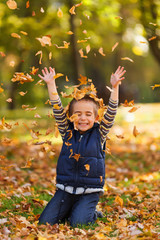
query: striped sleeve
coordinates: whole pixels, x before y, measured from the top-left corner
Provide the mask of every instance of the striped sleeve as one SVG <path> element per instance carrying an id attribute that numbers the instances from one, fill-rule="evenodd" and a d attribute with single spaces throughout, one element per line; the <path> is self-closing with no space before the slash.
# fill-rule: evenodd
<path id="1" fill-rule="evenodd" d="M 62 137 L 62 139 L 64 138 L 66 131 L 68 127 L 68 123 L 66 113 L 65 114 L 64 109 L 61 102 L 60 98 L 56 99 L 58 100 L 50 100 L 50 102 L 52 106 L 53 111 L 56 122 L 58 126 L 58 129 Z"/>
<path id="2" fill-rule="evenodd" d="M 117 112 L 118 105 L 118 101 L 115 101 L 111 99 L 110 98 L 107 110 L 100 124 L 100 129 L 101 141 L 102 145 L 106 139 L 107 135 L 109 132 L 111 127 L 113 126 L 115 117 Z"/>

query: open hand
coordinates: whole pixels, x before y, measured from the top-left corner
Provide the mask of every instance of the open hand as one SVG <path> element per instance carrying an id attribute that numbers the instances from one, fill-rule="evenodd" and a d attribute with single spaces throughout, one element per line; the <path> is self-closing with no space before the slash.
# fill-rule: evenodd
<path id="1" fill-rule="evenodd" d="M 114 88 L 117 87 L 120 83 L 121 85 L 121 81 L 126 77 L 121 77 L 124 75 L 126 71 L 125 69 L 124 71 L 124 67 L 119 66 L 115 72 L 116 73 L 112 73 L 111 77 L 110 82 L 113 88 L 114 86 Z"/>
<path id="2" fill-rule="evenodd" d="M 52 82 L 54 78 L 55 74 L 55 72 L 54 68 L 49 67 L 49 72 L 48 70 L 45 66 L 44 70 L 43 68 L 42 71 L 43 76 L 39 74 L 37 75 L 48 84 Z"/>

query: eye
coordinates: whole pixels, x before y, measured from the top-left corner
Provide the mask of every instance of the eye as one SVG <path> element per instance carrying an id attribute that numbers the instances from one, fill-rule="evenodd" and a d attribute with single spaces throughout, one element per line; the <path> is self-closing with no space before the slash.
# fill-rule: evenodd
<path id="1" fill-rule="evenodd" d="M 91 116 L 92 114 L 91 113 L 87 113 L 86 116 Z"/>

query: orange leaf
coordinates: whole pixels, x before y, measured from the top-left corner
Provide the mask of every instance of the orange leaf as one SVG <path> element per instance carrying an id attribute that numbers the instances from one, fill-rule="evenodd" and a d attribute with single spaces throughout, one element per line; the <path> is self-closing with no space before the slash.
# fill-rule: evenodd
<path id="1" fill-rule="evenodd" d="M 86 76 L 82 76 L 80 73 L 80 78 L 77 79 L 80 81 L 80 85 L 86 85 L 87 83 L 87 77 Z"/>
<path id="2" fill-rule="evenodd" d="M 68 147 L 72 145 L 72 143 L 66 142 L 65 141 L 65 145 L 69 146 Z"/>
<path id="3" fill-rule="evenodd" d="M 30 6 L 29 0 L 26 2 L 26 8 L 29 8 Z"/>
<path id="4" fill-rule="evenodd" d="M 12 103 L 12 98 L 8 98 L 6 101 L 10 103 L 11 101 Z"/>
<path id="5" fill-rule="evenodd" d="M 22 96 L 24 96 L 27 92 L 28 91 L 25 92 L 22 91 L 18 93 Z"/>
<path id="6" fill-rule="evenodd" d="M 127 112 L 131 112 L 130 113 L 134 112 L 139 108 L 141 107 L 133 107 Z"/>
<path id="7" fill-rule="evenodd" d="M 74 154 L 74 156 L 71 156 L 78 162 L 79 161 L 80 155 L 81 154 Z"/>
<path id="8" fill-rule="evenodd" d="M 65 75 L 61 73 L 57 73 L 54 77 L 54 79 L 56 79 L 62 76 L 63 76 Z"/>
<path id="9" fill-rule="evenodd" d="M 4 90 L 1 86 L 0 88 L 0 92 L 1 94 Z"/>
<path id="10" fill-rule="evenodd" d="M 58 110 L 59 108 L 60 110 L 60 106 L 58 104 L 54 104 L 53 107 L 53 108 Z"/>
<path id="11" fill-rule="evenodd" d="M 69 80 L 67 76 L 66 77 L 66 82 L 69 82 Z"/>
<path id="12" fill-rule="evenodd" d="M 81 2 L 77 4 L 74 6 L 77 7 L 81 6 L 83 2 Z"/>
<path id="13" fill-rule="evenodd" d="M 49 60 L 53 59 L 52 58 L 52 52 L 50 52 L 49 55 Z"/>
<path id="14" fill-rule="evenodd" d="M 88 164 L 86 164 L 84 165 L 87 171 L 90 171 L 90 165 Z"/>
<path id="15" fill-rule="evenodd" d="M 132 100 L 128 102 L 127 99 L 126 99 L 124 103 L 121 103 L 122 106 L 127 107 L 132 107 L 134 104 L 134 100 Z"/>
<path id="16" fill-rule="evenodd" d="M 21 36 L 16 33 L 11 33 L 11 36 L 15 38 L 21 39 Z"/>
<path id="17" fill-rule="evenodd" d="M 39 51 L 34 55 L 36 56 L 40 54 L 40 57 L 39 64 L 42 64 L 42 60 L 41 62 L 42 58 L 42 51 L 41 50 Z"/>
<path id="18" fill-rule="evenodd" d="M 20 33 L 22 33 L 24 35 L 28 35 L 28 33 L 24 31 L 20 31 Z"/>
<path id="19" fill-rule="evenodd" d="M 102 182 L 103 181 L 103 177 L 101 175 L 100 177 L 100 182 Z"/>
<path id="20" fill-rule="evenodd" d="M 157 36 L 154 36 L 150 38 L 149 37 L 148 41 L 151 41 L 157 38 Z"/>
<path id="21" fill-rule="evenodd" d="M 116 135 L 116 137 L 120 139 L 124 139 L 124 136 L 122 135 Z"/>
<path id="22" fill-rule="evenodd" d="M 63 17 L 63 13 L 61 9 L 59 7 L 57 14 L 58 17 L 61 18 Z"/>
<path id="23" fill-rule="evenodd" d="M 131 62 L 134 62 L 131 58 L 127 57 L 123 57 L 125 58 L 121 58 L 121 60 L 127 60 Z"/>
<path id="24" fill-rule="evenodd" d="M 5 52 L 4 54 L 1 50 L 0 52 L 0 55 L 3 57 L 7 56 L 5 54 Z"/>
<path id="25" fill-rule="evenodd" d="M 156 87 L 160 87 L 160 84 L 156 84 L 153 86 L 151 86 L 151 87 L 153 91 Z"/>
<path id="26" fill-rule="evenodd" d="M 118 46 L 119 42 L 116 42 L 112 48 L 112 53 L 114 51 L 117 46 Z"/>
<path id="27" fill-rule="evenodd" d="M 70 35 L 75 34 L 71 31 L 68 31 L 67 34 Z"/>
<path id="28" fill-rule="evenodd" d="M 80 43 L 87 42 L 87 40 L 77 40 L 77 43 Z"/>
<path id="29" fill-rule="evenodd" d="M 13 0 L 9 0 L 5 3 L 7 3 L 8 8 L 13 10 L 16 9 L 17 9 L 17 3 Z"/>
<path id="30" fill-rule="evenodd" d="M 135 137 L 140 134 L 135 125 L 133 129 L 133 134 Z"/>
<path id="31" fill-rule="evenodd" d="M 99 48 L 98 52 L 103 56 L 105 56 L 105 54 L 103 52 L 103 48 L 101 48 L 103 47 Z"/>
<path id="32" fill-rule="evenodd" d="M 54 132 L 56 139 L 59 135 L 59 132 L 57 124 L 55 126 Z"/>
<path id="33" fill-rule="evenodd" d="M 78 119 L 78 115 L 77 114 L 73 114 L 69 119 L 72 123 L 73 122 L 77 120 Z"/>
<path id="34" fill-rule="evenodd" d="M 115 202 L 121 206 L 122 208 L 123 206 L 123 199 L 121 198 L 117 195 L 115 199 Z"/>
<path id="35" fill-rule="evenodd" d="M 71 14 L 71 15 L 75 15 L 76 14 L 75 11 L 75 6 L 74 6 L 72 7 L 71 7 L 69 11 Z"/>
<path id="36" fill-rule="evenodd" d="M 33 65 L 31 72 L 29 73 L 32 75 L 36 75 L 37 71 L 38 73 L 39 68 L 35 68 Z"/>
<path id="37" fill-rule="evenodd" d="M 31 167 L 33 158 L 29 158 L 31 159 L 28 159 L 25 166 L 23 167 L 20 168 L 30 168 Z"/>
<path id="38" fill-rule="evenodd" d="M 34 118 L 41 118 L 41 117 L 37 112 L 34 116 Z"/>
<path id="39" fill-rule="evenodd" d="M 14 77 L 10 80 L 13 82 L 21 82 L 19 83 L 24 84 L 26 82 L 31 82 L 35 80 L 27 73 L 26 75 L 22 72 L 15 72 Z"/>
<path id="40" fill-rule="evenodd" d="M 73 135 L 72 130 L 69 130 L 69 132 L 67 140 L 69 141 L 72 137 Z"/>

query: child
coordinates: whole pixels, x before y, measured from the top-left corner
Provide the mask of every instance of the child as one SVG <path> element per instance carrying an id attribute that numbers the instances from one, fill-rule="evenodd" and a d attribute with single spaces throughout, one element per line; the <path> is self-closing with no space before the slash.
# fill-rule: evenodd
<path id="1" fill-rule="evenodd" d="M 113 124 L 117 109 L 118 103 L 119 85 L 124 78 L 123 76 L 125 72 L 124 68 L 119 66 L 113 75 L 112 73 L 110 81 L 112 86 L 111 94 L 108 107 L 101 122 L 98 124 L 98 117 L 99 99 L 91 93 L 87 95 L 84 91 L 79 91 L 79 94 L 71 102 L 69 106 L 69 119 L 67 118 L 58 95 L 54 77 L 55 73 L 54 69 L 50 67 L 49 70 L 45 67 L 42 71 L 43 76 L 39 74 L 38 76 L 46 82 L 48 89 L 50 100 L 52 105 L 55 118 L 61 135 L 63 140 L 63 144 L 57 165 L 57 172 L 56 185 L 57 189 L 55 194 L 42 213 L 39 219 L 39 223 L 46 224 L 47 222 L 52 225 L 68 219 L 71 225 L 74 226 L 85 224 L 94 223 L 97 218 L 96 206 L 98 203 L 100 193 L 103 193 L 103 188 L 105 177 L 105 146 L 106 138 L 110 128 Z"/>

